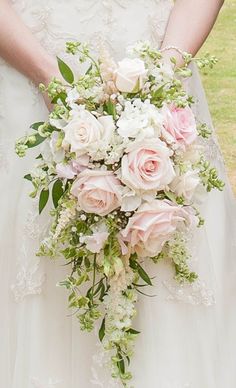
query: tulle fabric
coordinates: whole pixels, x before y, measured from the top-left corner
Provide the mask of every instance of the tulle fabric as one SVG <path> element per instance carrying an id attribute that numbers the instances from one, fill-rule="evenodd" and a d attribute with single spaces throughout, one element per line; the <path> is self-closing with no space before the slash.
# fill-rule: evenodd
<path id="1" fill-rule="evenodd" d="M 23 135 L 31 123 L 45 119 L 47 114 L 43 101 L 26 79 L 2 62 L 1 68 L 0 109 L 0 173 L 1 179 L 0 202 L 0 303 L 1 315 L 0 386 L 6 388 L 91 388 L 95 386 L 103 388 L 118 387 L 105 371 L 96 334 L 81 333 L 76 319 L 67 308 L 67 292 L 56 285 L 70 270 L 61 262 L 38 258 L 35 254 L 48 224 L 47 212 L 42 216 L 37 216 L 37 203 L 28 198 L 31 184 L 21 179 L 34 163 L 34 151 L 20 161 L 14 153 L 14 140 Z M 210 142 L 208 148 L 208 155 L 219 170 L 226 184 L 223 194 L 215 191 L 208 196 L 201 208 L 206 224 L 194 236 L 189 236 L 193 253 L 192 268 L 199 273 L 199 281 L 193 286 L 180 287 L 173 280 L 173 271 L 169 264 L 163 262 L 156 265 L 146 262 L 146 269 L 155 277 L 154 286 L 144 291 L 157 296 L 148 298 L 140 295 L 134 327 L 142 332 L 137 341 L 132 367 L 135 388 L 178 388 L 236 388 L 235 358 L 236 354 L 236 313 L 235 306 L 236 284 L 236 232 L 235 203 L 228 183 L 222 158 L 216 142 Z M 129 0 L 109 1 L 109 10 L 122 13 L 130 23 L 121 44 L 117 35 L 124 26 L 120 16 L 116 21 L 112 49 L 120 53 L 124 51 L 124 46 L 135 39 L 130 36 L 134 16 L 146 23 L 154 9 L 158 10 L 155 21 L 166 24 L 170 9 L 170 2 L 166 0 L 145 2 L 139 0 L 137 8 L 132 8 Z M 96 21 L 96 11 L 103 12 L 104 2 L 85 1 L 77 2 L 55 1 L 30 3 L 27 9 L 25 3 L 19 0 L 16 5 L 21 13 L 37 34 L 40 30 L 35 27 L 35 20 L 42 21 L 42 17 L 34 19 L 40 4 L 40 10 L 46 12 L 50 6 L 54 20 L 60 20 L 60 35 L 67 34 L 72 26 L 64 11 L 74 12 L 78 4 L 84 7 L 90 3 Z M 194 75 L 186 86 L 197 99 L 195 108 L 199 118 L 211 125 L 211 121 L 204 93 L 197 73 L 194 68 Z M 54 24 L 49 20 L 39 32 L 43 42 L 52 42 L 50 31 Z M 91 24 L 83 30 L 84 38 L 89 40 L 95 29 Z M 151 34 L 146 25 L 140 36 L 136 31 L 135 37 L 151 39 Z M 79 34 L 80 30 L 75 25 L 73 34 Z M 53 32 L 56 44 L 59 30 Z M 55 51 L 60 49 L 54 44 Z"/>

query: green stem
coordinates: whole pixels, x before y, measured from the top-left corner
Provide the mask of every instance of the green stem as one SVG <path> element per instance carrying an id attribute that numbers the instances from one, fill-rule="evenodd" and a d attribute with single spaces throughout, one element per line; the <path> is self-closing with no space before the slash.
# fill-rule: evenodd
<path id="1" fill-rule="evenodd" d="M 93 268 L 93 277 L 92 292 L 92 302 L 94 305 L 94 290 L 96 282 L 96 254 L 94 255 Z"/>

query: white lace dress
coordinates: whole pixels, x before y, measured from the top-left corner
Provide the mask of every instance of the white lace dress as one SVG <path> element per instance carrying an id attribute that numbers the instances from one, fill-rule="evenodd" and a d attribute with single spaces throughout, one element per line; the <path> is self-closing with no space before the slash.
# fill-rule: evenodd
<path id="1" fill-rule="evenodd" d="M 1 343 L 0 352 L 0 388 L 90 388 L 94 387 L 111 388 L 116 386 L 104 371 L 102 356 L 95 336 L 81 333 L 78 324 L 67 308 L 67 296 L 65 290 L 55 286 L 65 275 L 67 268 L 57 261 L 41 260 L 35 256 L 39 240 L 47 226 L 47 217 L 37 217 L 37 204 L 27 197 L 31 186 L 22 178 L 33 162 L 33 153 L 24 160 L 19 160 L 14 153 L 14 140 L 23 135 L 31 123 L 46 118 L 46 110 L 40 96 L 31 83 L 2 61 L 0 65 L 0 221 L 0 309 L 1 313 L 0 332 Z M 236 359 L 236 286 L 235 205 L 228 183 L 223 194 L 216 192 L 210 194 L 202 209 L 207 224 L 194 236 L 190 236 L 194 254 L 192 266 L 200 275 L 200 280 L 193 286 L 180 287 L 175 284 L 171 268 L 165 262 L 148 269 L 155 277 L 155 287 L 149 291 L 157 296 L 153 298 L 139 298 L 139 313 L 134 326 L 142 332 L 137 342 L 136 351 L 132 366 L 135 388 L 236 388 Z M 16 0 L 14 5 L 22 17 L 45 47 L 54 54 L 62 55 L 65 41 L 77 38 L 92 42 L 95 49 L 100 39 L 104 39 L 117 56 L 123 55 L 125 46 L 141 39 L 150 40 L 159 45 L 162 39 L 172 5 L 170 0 Z M 196 110 L 201 119 L 211 124 L 205 97 L 197 73 L 187 85 L 197 98 Z M 217 144 L 212 140 L 208 145 L 208 155 L 226 180 L 223 163 Z"/>

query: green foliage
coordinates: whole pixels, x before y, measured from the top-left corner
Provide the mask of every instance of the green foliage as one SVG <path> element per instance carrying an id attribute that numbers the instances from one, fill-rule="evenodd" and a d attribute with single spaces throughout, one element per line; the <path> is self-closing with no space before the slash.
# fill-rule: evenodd
<path id="1" fill-rule="evenodd" d="M 202 157 L 198 165 L 198 166 L 200 170 L 199 173 L 202 183 L 206 188 L 207 192 L 209 192 L 213 189 L 217 189 L 221 192 L 224 188 L 225 184 L 218 176 L 217 169 L 211 166 L 209 161 L 207 161 L 203 158 Z"/>
<path id="2" fill-rule="evenodd" d="M 62 76 L 65 80 L 67 82 L 70 84 L 72 84 L 74 81 L 74 75 L 71 69 L 70 68 L 64 61 L 57 57 L 58 66 L 61 74 Z"/>
<path id="3" fill-rule="evenodd" d="M 55 181 L 52 188 L 52 198 L 55 209 L 56 207 L 57 209 L 59 201 L 63 194 L 64 194 L 63 185 L 62 181 L 59 179 Z"/>
<path id="4" fill-rule="evenodd" d="M 137 255 L 135 254 L 130 257 L 130 266 L 134 271 L 138 273 L 141 279 L 146 283 L 151 286 L 152 284 L 152 282 L 149 276 L 143 268 L 138 262 L 137 259 Z"/>
<path id="5" fill-rule="evenodd" d="M 198 276 L 195 272 L 191 271 L 188 265 L 188 261 L 190 257 L 190 255 L 186 247 L 186 242 L 181 236 L 177 234 L 175 238 L 167 243 L 165 248 L 167 257 L 169 257 L 173 263 L 175 270 L 176 273 L 175 278 L 179 283 L 185 283 L 183 282 L 193 283 L 198 277 Z"/>
<path id="6" fill-rule="evenodd" d="M 202 137 L 203 138 L 207 139 L 211 137 L 212 133 L 212 129 L 207 126 L 208 125 L 204 123 L 199 125 L 198 126 L 198 135 Z"/>
<path id="7" fill-rule="evenodd" d="M 39 201 L 39 214 L 41 214 L 41 213 L 45 207 L 48 201 L 49 197 L 49 190 L 47 189 L 48 190 L 43 189 L 40 194 Z"/>

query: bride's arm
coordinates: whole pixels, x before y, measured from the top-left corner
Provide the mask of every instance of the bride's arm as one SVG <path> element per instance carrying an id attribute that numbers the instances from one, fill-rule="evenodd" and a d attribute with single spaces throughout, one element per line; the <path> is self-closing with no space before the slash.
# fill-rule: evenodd
<path id="1" fill-rule="evenodd" d="M 28 29 L 14 10 L 8 0 L 0 0 L 0 56 L 6 60 L 11 65 L 31 80 L 37 85 L 42 82 L 47 84 L 50 81 L 51 77 L 57 75 L 58 71 L 57 67 L 56 60 L 45 51 L 29 29 Z"/>
<path id="2" fill-rule="evenodd" d="M 173 46 L 177 47 L 181 50 L 195 55 L 201 47 L 211 30 L 214 24 L 220 10 L 225 0 L 176 0 L 174 7 L 171 14 L 162 46 L 163 49 Z M 180 65 L 182 61 L 181 53 L 174 49 L 169 49 L 164 52 L 164 57 L 167 58 L 174 56 Z"/>

